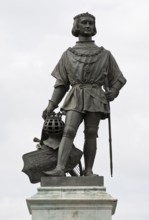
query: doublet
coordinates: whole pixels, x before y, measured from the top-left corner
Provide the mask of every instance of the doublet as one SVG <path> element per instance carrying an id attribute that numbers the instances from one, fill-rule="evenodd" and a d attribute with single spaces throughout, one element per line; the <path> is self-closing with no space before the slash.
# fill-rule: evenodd
<path id="1" fill-rule="evenodd" d="M 104 81 L 104 72 L 107 72 L 110 90 L 118 80 L 121 84 L 125 84 L 125 79 L 116 62 L 114 58 L 110 52 L 102 47 L 96 46 L 93 41 L 89 42 L 77 42 L 75 46 L 66 50 L 63 54 L 61 58 L 52 73 L 52 75 L 57 79 L 56 82 L 55 87 L 61 86 L 61 85 L 65 86 L 67 90 L 69 90 L 67 95 L 64 101 L 62 108 L 65 111 L 73 110 L 78 112 L 85 113 L 86 111 L 91 112 L 100 112 L 102 116 L 102 119 L 106 118 L 110 111 L 108 103 L 103 89 Z"/>

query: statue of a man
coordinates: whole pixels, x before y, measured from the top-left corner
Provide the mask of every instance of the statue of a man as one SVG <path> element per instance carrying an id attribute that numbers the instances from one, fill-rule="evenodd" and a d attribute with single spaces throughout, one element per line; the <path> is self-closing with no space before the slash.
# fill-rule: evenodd
<path id="1" fill-rule="evenodd" d="M 96 153 L 96 139 L 98 136 L 98 128 L 100 120 L 107 118 L 110 112 L 109 106 L 109 102 L 114 100 L 118 95 L 120 90 L 126 82 L 126 80 L 122 74 L 114 58 L 110 52 L 102 47 L 98 47 L 91 38 L 96 34 L 95 17 L 87 12 L 74 17 L 74 22 L 72 30 L 72 34 L 79 39 L 78 40 L 75 46 L 66 50 L 59 61 L 52 73 L 56 80 L 52 97 L 42 115 L 44 119 L 53 112 L 63 98 L 67 91 L 69 91 L 64 101 L 62 109 L 66 114 L 65 126 L 59 148 L 57 165 L 54 170 L 45 172 L 46 175 L 53 176 L 63 176 L 67 160 L 71 151 L 73 142 L 77 132 L 78 128 L 82 121 L 84 121 L 84 134 L 85 138 L 84 149 L 85 167 L 84 176 L 92 176 L 93 172 L 92 170 Z M 104 84 L 104 75 L 106 71 L 109 85 L 109 92 L 105 92 L 103 88 Z"/>

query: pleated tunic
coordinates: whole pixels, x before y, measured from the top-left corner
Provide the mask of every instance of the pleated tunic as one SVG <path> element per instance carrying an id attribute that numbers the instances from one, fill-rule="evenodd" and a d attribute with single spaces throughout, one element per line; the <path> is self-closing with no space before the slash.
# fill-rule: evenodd
<path id="1" fill-rule="evenodd" d="M 83 113 L 87 112 L 100 112 L 102 116 L 102 119 L 106 118 L 110 111 L 108 103 L 103 89 L 105 72 L 106 72 L 109 84 L 109 88 L 112 88 L 117 81 L 119 81 L 123 84 L 125 84 L 125 79 L 116 62 L 114 58 L 110 52 L 102 47 L 98 47 L 93 41 L 89 42 L 77 42 L 75 46 L 66 50 L 63 54 L 61 58 L 55 68 L 51 75 L 57 79 L 56 82 L 55 87 L 61 86 L 61 85 L 65 86 L 68 91 L 68 93 L 63 103 L 62 110 L 67 111 L 71 110 L 76 111 Z"/>

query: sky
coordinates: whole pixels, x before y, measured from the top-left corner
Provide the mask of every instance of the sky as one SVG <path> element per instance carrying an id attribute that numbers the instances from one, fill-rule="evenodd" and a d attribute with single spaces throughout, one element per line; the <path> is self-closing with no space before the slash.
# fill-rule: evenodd
<path id="1" fill-rule="evenodd" d="M 94 167 L 94 172 L 104 177 L 105 186 L 109 194 L 118 199 L 117 209 L 115 215 L 111 218 L 114 220 L 145 220 L 149 219 L 149 170 L 148 172 L 149 162 L 148 158 L 149 152 L 149 104 L 148 100 L 149 88 L 148 84 L 149 78 L 148 71 L 149 31 L 149 0 L 144 0 L 74 0 L 0 0 L 0 90 L 1 110 L 0 119 L 1 123 L 0 130 L 1 139 L 0 170 L 1 175 L 0 188 L 0 220 L 30 220 L 31 216 L 27 208 L 26 200 L 36 193 L 40 184 L 31 184 L 27 176 L 21 171 L 23 167 L 22 155 L 36 149 L 35 145 L 32 141 L 34 137 L 40 138 L 40 133 L 43 125 L 42 112 L 46 107 L 51 96 L 55 80 L 51 75 L 51 73 L 64 51 L 69 47 L 73 46 L 77 40 L 71 33 L 73 17 L 79 13 L 88 12 L 92 14 L 96 17 L 96 22 L 97 34 L 94 38 L 96 44 L 110 50 L 114 56 L 119 66 L 127 80 L 127 83 L 121 91 L 119 96 L 111 105 L 112 130 L 114 170 L 114 177 L 110 178 L 109 157 L 108 128 L 108 124 L 107 120 L 101 122 L 99 130 L 98 148 Z M 83 128 L 81 125 L 74 143 L 79 149 L 83 149 Z"/>

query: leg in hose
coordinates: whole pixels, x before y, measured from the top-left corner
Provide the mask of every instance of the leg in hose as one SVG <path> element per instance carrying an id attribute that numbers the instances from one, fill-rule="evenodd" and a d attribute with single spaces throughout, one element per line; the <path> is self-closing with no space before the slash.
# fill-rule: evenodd
<path id="1" fill-rule="evenodd" d="M 68 158 L 70 154 L 72 149 L 73 141 L 74 138 L 64 137 L 66 136 L 64 136 L 61 141 L 60 147 L 58 153 L 57 169 L 59 170 L 63 170 L 64 172 L 66 164 L 68 160 Z"/>
<path id="2" fill-rule="evenodd" d="M 85 169 L 84 174 L 85 176 L 89 176 L 93 175 L 93 171 L 92 170 L 94 162 L 94 161 L 96 154 L 96 138 L 91 138 L 93 139 L 87 139 L 85 140 L 84 149 L 84 153 Z"/>
<path id="3" fill-rule="evenodd" d="M 65 126 L 62 139 L 60 143 L 58 154 L 58 159 L 56 168 L 54 170 L 45 172 L 44 173 L 50 176 L 64 176 L 64 172 L 67 161 L 69 156 L 72 149 L 73 141 L 75 137 L 77 130 L 79 126 L 82 121 L 82 114 L 78 112 L 72 111 L 68 111 L 66 115 L 66 119 Z"/>
<path id="4" fill-rule="evenodd" d="M 96 154 L 97 144 L 96 138 L 98 137 L 97 133 L 98 131 L 98 127 L 100 119 L 100 113 L 87 113 L 85 116 L 84 120 L 85 124 L 85 132 L 84 130 L 85 136 L 84 152 L 85 168 L 84 175 L 87 176 L 91 176 L 93 175 L 93 171 L 92 171 L 95 158 Z"/>

